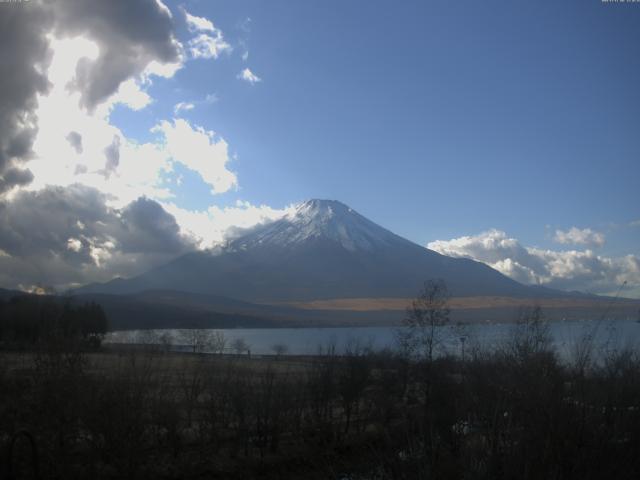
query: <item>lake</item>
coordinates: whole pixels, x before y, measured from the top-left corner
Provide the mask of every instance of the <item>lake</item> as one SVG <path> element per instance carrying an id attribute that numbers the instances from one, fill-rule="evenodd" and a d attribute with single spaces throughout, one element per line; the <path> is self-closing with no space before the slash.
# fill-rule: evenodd
<path id="1" fill-rule="evenodd" d="M 230 346 L 235 340 L 242 339 L 247 345 L 252 355 L 274 354 L 273 345 L 285 345 L 289 355 L 313 355 L 334 345 L 337 353 L 344 353 L 348 348 L 369 347 L 377 350 L 396 347 L 396 327 L 347 327 L 343 328 L 328 328 L 214 329 L 202 331 L 208 334 L 222 333 L 227 341 L 227 351 L 232 351 Z M 593 337 L 593 345 L 599 354 L 614 350 L 640 347 L 640 324 L 634 320 L 585 320 L 548 322 L 553 344 L 562 358 L 570 358 L 577 342 L 589 335 Z M 463 347 L 467 350 L 476 346 L 491 349 L 507 342 L 513 335 L 516 325 L 508 323 L 498 324 L 476 324 L 452 327 L 439 327 L 437 336 L 441 339 L 440 351 L 457 355 L 461 354 Z M 139 331 L 135 330 L 110 332 L 105 339 L 106 344 L 123 344 L 160 343 L 169 341 L 174 350 L 188 350 L 186 335 L 189 331 L 178 329 L 159 330 Z"/>

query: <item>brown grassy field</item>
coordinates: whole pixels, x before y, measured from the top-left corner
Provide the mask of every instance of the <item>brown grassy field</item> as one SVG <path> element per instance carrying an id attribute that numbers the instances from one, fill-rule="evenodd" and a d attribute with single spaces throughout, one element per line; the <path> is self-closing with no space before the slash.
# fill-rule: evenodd
<path id="1" fill-rule="evenodd" d="M 566 308 L 606 308 L 612 300 L 608 298 L 597 299 L 583 298 L 547 298 L 539 299 L 491 296 L 480 296 L 476 297 L 452 297 L 448 305 L 453 309 L 479 309 L 527 307 L 533 303 L 545 309 Z M 389 310 L 394 311 L 404 311 L 413 299 L 407 298 L 344 298 L 340 299 L 317 300 L 305 302 L 289 302 L 280 304 L 302 309 L 315 310 L 371 311 Z M 636 308 L 640 307 L 640 302 L 623 299 L 615 302 L 632 305 Z"/>

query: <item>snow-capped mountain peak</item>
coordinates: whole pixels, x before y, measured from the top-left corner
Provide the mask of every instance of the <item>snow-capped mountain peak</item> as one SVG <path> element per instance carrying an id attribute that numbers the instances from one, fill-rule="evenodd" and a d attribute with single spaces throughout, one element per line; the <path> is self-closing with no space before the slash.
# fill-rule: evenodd
<path id="1" fill-rule="evenodd" d="M 455 296 L 531 296 L 534 292 L 485 265 L 467 259 L 449 258 L 402 238 L 379 226 L 340 202 L 327 200 L 309 200 L 275 222 L 259 226 L 212 251 L 189 253 L 135 278 L 106 284 L 92 291 L 127 293 L 148 290 L 173 290 L 216 295 L 260 303 L 341 298 L 412 297 L 427 278 L 443 278 Z"/>
<path id="2" fill-rule="evenodd" d="M 348 251 L 354 251 L 359 250 L 372 251 L 378 248 L 387 246 L 394 241 L 405 241 L 387 230 L 373 223 L 343 203 L 333 200 L 312 199 L 304 202 L 297 206 L 295 210 L 279 220 L 257 229 L 253 232 L 231 242 L 229 246 L 234 249 L 245 250 L 253 247 L 269 245 L 279 247 L 291 247 L 304 244 L 311 241 L 323 241 L 338 244 Z"/>

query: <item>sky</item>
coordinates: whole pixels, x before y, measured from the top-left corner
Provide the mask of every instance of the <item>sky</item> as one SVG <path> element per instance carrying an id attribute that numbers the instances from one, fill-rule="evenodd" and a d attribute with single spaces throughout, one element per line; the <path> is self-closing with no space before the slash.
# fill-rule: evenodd
<path id="1" fill-rule="evenodd" d="M 477 259 L 522 282 L 587 292 L 640 296 L 640 3 L 593 0 L 520 2 L 497 1 L 243 0 L 30 1 L 0 3 L 0 256 L 0 287 L 32 290 L 47 287 L 61 289 L 120 276 L 132 276 L 189 251 L 211 247 L 240 228 L 275 220 L 308 198 L 338 199 L 395 233 L 441 253 Z"/>

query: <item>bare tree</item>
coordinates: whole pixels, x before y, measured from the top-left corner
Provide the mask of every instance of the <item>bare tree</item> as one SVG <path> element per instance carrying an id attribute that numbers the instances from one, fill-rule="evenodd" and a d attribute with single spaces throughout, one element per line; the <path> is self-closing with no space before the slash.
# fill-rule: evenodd
<path id="1" fill-rule="evenodd" d="M 217 354 L 223 354 L 227 346 L 228 341 L 223 332 L 217 331 L 210 334 L 209 340 L 211 351 Z"/>
<path id="2" fill-rule="evenodd" d="M 193 353 L 202 353 L 210 346 L 211 340 L 209 331 L 205 329 L 188 329 L 183 332 L 181 337 L 183 342 L 191 348 Z"/>
<path id="3" fill-rule="evenodd" d="M 239 355 L 248 352 L 250 347 L 249 346 L 247 342 L 242 338 L 237 338 L 232 342 L 231 347 L 236 354 Z"/>
<path id="4" fill-rule="evenodd" d="M 552 343 L 552 339 L 548 323 L 544 317 L 542 310 L 540 306 L 525 308 L 521 310 L 519 320 L 514 329 L 510 341 L 510 348 L 517 358 L 525 360 L 532 356 L 551 351 Z"/>
<path id="5" fill-rule="evenodd" d="M 430 280 L 425 282 L 423 288 L 407 309 L 403 325 L 405 329 L 397 334 L 400 344 L 406 351 L 421 356 L 431 364 L 436 348 L 440 345 L 443 339 L 442 327 L 447 325 L 450 320 L 448 303 L 450 296 L 444 280 Z"/>
<path id="6" fill-rule="evenodd" d="M 279 343 L 271 346 L 271 349 L 275 354 L 278 360 L 281 356 L 285 355 L 288 351 L 288 346 L 285 344 Z"/>

